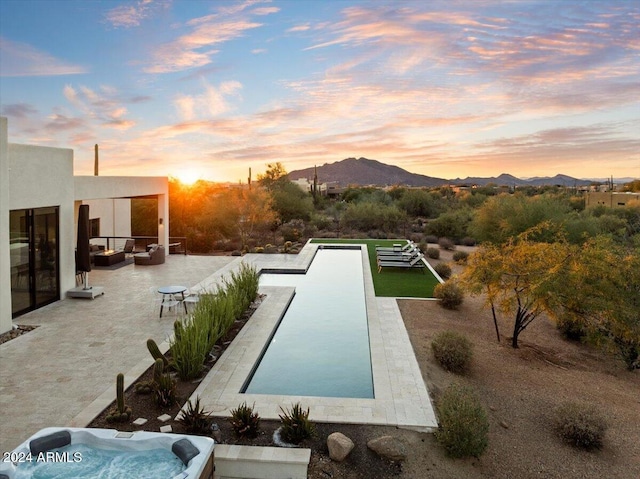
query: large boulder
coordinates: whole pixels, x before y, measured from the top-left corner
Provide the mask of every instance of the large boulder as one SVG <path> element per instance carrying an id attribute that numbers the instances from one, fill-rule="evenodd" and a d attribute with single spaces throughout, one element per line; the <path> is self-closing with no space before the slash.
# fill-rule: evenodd
<path id="1" fill-rule="evenodd" d="M 354 444 L 352 440 L 343 434 L 338 432 L 334 432 L 327 437 L 327 444 L 330 458 L 334 461 L 341 462 L 348 456 L 354 447 Z"/>
<path id="2" fill-rule="evenodd" d="M 368 448 L 370 449 L 380 456 L 391 461 L 399 462 L 405 460 L 407 456 L 406 446 L 398 439 L 392 436 L 383 436 L 370 440 L 367 444 Z"/>

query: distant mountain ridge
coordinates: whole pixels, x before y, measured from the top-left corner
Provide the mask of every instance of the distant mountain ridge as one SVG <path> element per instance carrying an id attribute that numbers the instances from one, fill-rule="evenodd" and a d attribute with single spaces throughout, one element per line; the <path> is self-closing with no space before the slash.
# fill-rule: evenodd
<path id="1" fill-rule="evenodd" d="M 526 179 L 521 179 L 509 174 L 504 173 L 496 177 L 473 177 L 450 179 L 437 178 L 409 172 L 399 167 L 362 157 L 360 158 L 350 158 L 317 167 L 318 181 L 322 183 L 338 183 L 342 185 L 368 185 L 385 186 L 398 185 L 420 187 L 438 187 L 444 185 L 477 185 L 482 186 L 492 183 L 502 186 L 539 186 L 550 185 L 573 186 L 586 186 L 591 184 L 593 180 L 587 179 L 578 179 L 567 175 L 559 174 L 552 177 L 537 177 Z M 312 179 L 314 174 L 314 167 L 293 171 L 288 174 L 289 179 L 294 180 L 303 178 Z"/>

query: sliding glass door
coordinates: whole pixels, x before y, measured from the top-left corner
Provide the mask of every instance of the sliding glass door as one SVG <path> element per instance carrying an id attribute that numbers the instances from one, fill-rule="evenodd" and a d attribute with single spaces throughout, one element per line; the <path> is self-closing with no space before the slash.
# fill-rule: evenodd
<path id="1" fill-rule="evenodd" d="M 11 284 L 12 292 L 12 315 L 15 317 L 50 303 L 59 299 L 59 251 L 58 247 L 59 227 L 59 207 L 35 208 L 10 211 Z"/>

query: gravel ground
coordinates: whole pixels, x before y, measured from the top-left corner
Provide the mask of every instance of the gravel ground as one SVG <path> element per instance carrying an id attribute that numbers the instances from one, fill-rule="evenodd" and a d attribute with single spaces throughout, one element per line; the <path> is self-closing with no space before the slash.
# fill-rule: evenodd
<path id="1" fill-rule="evenodd" d="M 467 297 L 459 311 L 447 311 L 433 301 L 400 300 L 399 305 L 429 391 L 436 399 L 441 391 L 455 380 L 473 386 L 487 411 L 490 422 L 489 447 L 479 459 L 453 460 L 446 458 L 430 438 L 422 442 L 413 440 L 411 455 L 404 466 L 401 478 L 471 478 L 476 477 L 509 478 L 640 478 L 640 373 L 626 371 L 623 363 L 591 347 L 564 340 L 548 318 L 540 317 L 520 335 L 520 349 L 511 348 L 509 341 L 511 321 L 501 322 L 502 343 L 497 342 L 490 311 L 483 307 L 483 298 Z M 579 450 L 561 442 L 552 432 L 551 421 L 553 409 L 567 399 L 595 404 L 607 417 L 609 425 L 602 450 L 590 452 Z M 471 370 L 463 377 L 447 373 L 437 365 L 430 351 L 430 343 L 435 334 L 445 330 L 454 330 L 467 336 L 475 346 Z M 449 259 L 451 253 L 444 253 L 441 261 Z M 405 440 L 412 440 L 412 435 L 406 435 Z"/>

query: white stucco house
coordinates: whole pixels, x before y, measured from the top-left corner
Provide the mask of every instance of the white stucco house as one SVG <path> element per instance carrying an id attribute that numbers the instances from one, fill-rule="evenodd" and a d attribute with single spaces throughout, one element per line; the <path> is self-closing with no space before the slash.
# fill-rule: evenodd
<path id="1" fill-rule="evenodd" d="M 76 287 L 75 255 L 78 211 L 81 204 L 90 204 L 90 219 L 99 219 L 102 236 L 130 236 L 131 197 L 156 197 L 158 201 L 158 244 L 168 245 L 168 177 L 133 177 L 73 176 L 73 150 L 12 143 L 8 141 L 8 118 L 0 117 L 0 334 L 11 329 L 15 318 L 30 311 L 65 298 L 68 291 Z"/>

